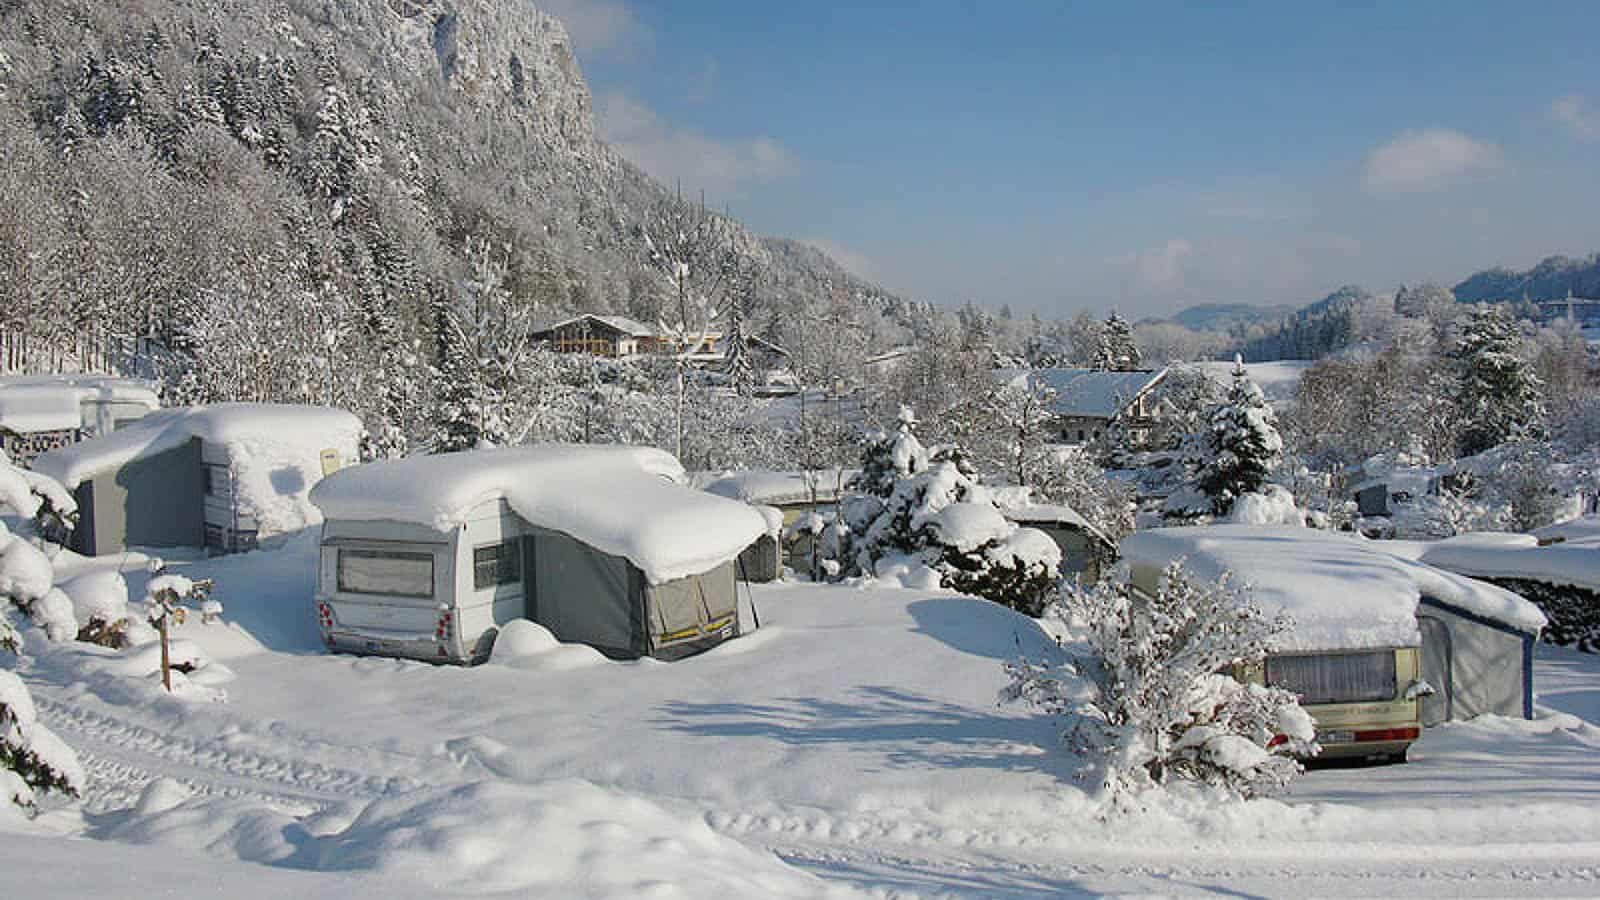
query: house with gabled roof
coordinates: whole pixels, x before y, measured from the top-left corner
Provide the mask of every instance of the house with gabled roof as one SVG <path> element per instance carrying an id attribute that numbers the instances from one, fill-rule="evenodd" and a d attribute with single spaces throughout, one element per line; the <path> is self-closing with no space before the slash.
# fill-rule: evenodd
<path id="1" fill-rule="evenodd" d="M 565 353 L 582 353 L 611 358 L 626 358 L 653 351 L 659 339 L 657 329 L 625 316 L 590 314 L 586 313 L 553 324 L 535 333 L 534 338 L 549 342 L 553 351 Z"/>
<path id="2" fill-rule="evenodd" d="M 1080 444 L 1095 440 L 1104 435 L 1113 422 L 1120 422 L 1125 428 L 1129 444 L 1135 447 L 1144 445 L 1148 441 L 1157 413 L 1151 394 L 1168 375 L 1168 370 L 1105 371 L 1077 368 L 1043 368 L 1028 370 L 1008 370 L 1001 375 L 1007 382 L 1021 386 L 1043 387 L 1051 392 L 1050 406 L 1060 440 L 1065 443 Z"/>

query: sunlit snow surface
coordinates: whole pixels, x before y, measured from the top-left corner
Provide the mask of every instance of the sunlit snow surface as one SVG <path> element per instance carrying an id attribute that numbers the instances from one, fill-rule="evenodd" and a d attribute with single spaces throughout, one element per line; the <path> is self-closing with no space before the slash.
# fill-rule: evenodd
<path id="1" fill-rule="evenodd" d="M 300 897 L 510 895 L 553 897 L 817 896 L 857 889 L 884 896 L 1031 897 L 1103 893 L 1434 896 L 1591 895 L 1600 890 L 1600 657 L 1539 648 L 1540 719 L 1472 721 L 1429 731 L 1402 767 L 1315 770 L 1285 799 L 1225 807 L 1177 798 L 1125 820 L 1100 821 L 1048 719 L 996 703 L 1004 658 L 1054 652 L 1034 623 L 996 605 L 932 591 L 780 584 L 752 591 L 763 629 L 685 662 L 611 662 L 524 634 L 498 664 L 466 669 L 323 654 L 310 605 L 315 541 L 305 535 L 276 550 L 173 565 L 182 574 L 215 576 L 229 625 L 184 624 L 178 633 L 234 672 L 224 704 L 165 699 L 152 679 L 122 675 L 105 649 L 30 640 L 24 673 L 44 720 L 80 752 L 91 780 L 81 822 L 57 812 L 45 823 L 100 840 L 36 838 L 0 841 L 0 861 L 19 896 L 47 898 L 170 893 Z"/>

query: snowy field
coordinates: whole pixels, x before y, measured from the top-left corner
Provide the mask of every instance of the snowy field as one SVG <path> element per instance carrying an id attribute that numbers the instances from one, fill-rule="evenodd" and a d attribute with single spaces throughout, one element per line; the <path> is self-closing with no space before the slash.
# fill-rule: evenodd
<path id="1" fill-rule="evenodd" d="M 804 897 L 1024 897 L 1097 895 L 1594 896 L 1600 893 L 1600 657 L 1542 647 L 1536 669 L 1540 718 L 1451 724 L 1428 732 L 1404 766 L 1315 769 L 1285 799 L 1218 808 L 1172 800 L 1126 820 L 1101 821 L 1044 717 L 996 703 L 1005 658 L 1054 650 L 1034 623 L 994 604 L 930 592 L 784 584 L 754 588 L 761 630 L 684 662 L 611 662 L 584 648 L 532 646 L 474 670 L 324 654 L 310 603 L 315 543 L 304 534 L 279 549 L 173 566 L 177 572 L 215 577 L 229 624 L 179 629 L 234 673 L 223 703 L 180 702 L 164 696 L 151 678 L 130 678 L 121 655 L 88 645 L 29 641 L 26 677 L 45 721 L 78 750 L 92 779 L 80 819 L 58 813 L 46 823 L 92 839 L 8 835 L 0 846 L 10 896 L 295 896 Z"/>
<path id="2" fill-rule="evenodd" d="M 1276 404 L 1291 399 L 1298 388 L 1302 375 L 1313 363 L 1301 359 L 1246 363 L 1247 374 L 1262 390 L 1269 400 Z M 1230 361 L 1212 361 L 1199 364 L 1209 377 L 1224 386 L 1231 385 L 1234 363 Z"/>

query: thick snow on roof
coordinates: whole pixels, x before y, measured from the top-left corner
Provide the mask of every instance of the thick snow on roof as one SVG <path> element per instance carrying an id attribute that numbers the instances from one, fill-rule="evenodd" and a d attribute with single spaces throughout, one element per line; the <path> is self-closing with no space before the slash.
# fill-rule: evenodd
<path id="1" fill-rule="evenodd" d="M 1058 504 L 1029 504 L 1017 506 L 1008 506 L 1002 503 L 1002 511 L 1006 518 L 1021 524 L 1038 525 L 1065 524 L 1098 535 L 1098 531 L 1074 509 L 1069 506 Z"/>
<path id="2" fill-rule="evenodd" d="M 458 526 L 485 503 L 504 500 L 527 522 L 569 535 L 604 552 L 629 559 L 655 584 L 703 572 L 730 560 L 767 531 L 766 519 L 754 507 L 681 486 L 687 477 L 678 461 L 663 451 L 649 447 L 549 444 L 409 458 L 368 464 L 338 472 L 318 484 L 310 497 L 329 519 L 388 520 L 420 524 L 442 531 Z"/>
<path id="3" fill-rule="evenodd" d="M 89 479 L 137 460 L 181 446 L 193 437 L 224 445 L 269 445 L 279 448 L 303 449 L 314 460 L 325 447 L 339 450 L 347 462 L 354 456 L 362 427 L 359 418 L 342 410 L 307 405 L 228 403 L 206 406 L 160 410 L 107 435 L 50 451 L 35 459 L 34 470 L 55 478 L 70 490 Z"/>
<path id="4" fill-rule="evenodd" d="M 116 402 L 137 403 L 154 410 L 160 404 L 154 389 L 145 382 L 105 375 L 24 375 L 0 377 L 0 426 L 20 434 L 75 429 L 83 426 L 81 404 L 85 402 Z"/>
<path id="5" fill-rule="evenodd" d="M 1600 545 L 1579 543 L 1538 546 L 1531 535 L 1488 535 L 1470 534 L 1434 542 L 1415 542 L 1411 548 L 1422 562 L 1449 571 L 1480 578 L 1503 578 L 1532 580 L 1559 586 L 1575 586 L 1600 593 Z"/>
<path id="6" fill-rule="evenodd" d="M 1185 557 L 1189 569 L 1204 578 L 1217 578 L 1224 570 L 1252 586 L 1254 601 L 1268 614 L 1284 613 L 1293 618 L 1296 627 L 1280 646 L 1284 650 L 1310 651 L 1418 645 L 1419 637 L 1415 614 L 1422 595 L 1470 612 L 1533 633 L 1546 623 L 1540 610 L 1511 592 L 1420 563 L 1385 550 L 1382 544 L 1351 535 L 1290 527 L 1220 525 L 1155 529 L 1130 535 L 1121 545 L 1123 555 L 1131 564 L 1158 570 L 1174 558 Z"/>
<path id="7" fill-rule="evenodd" d="M 1559 543 L 1600 543 L 1600 515 L 1589 515 L 1534 530 L 1533 535 L 1542 544 Z"/>
<path id="8" fill-rule="evenodd" d="M 615 315 L 584 314 L 556 322 L 546 327 L 543 331 L 552 331 L 566 326 L 588 321 L 598 322 L 624 334 L 634 337 L 645 337 L 654 336 L 657 330 L 636 320 L 623 316 Z"/>
<path id="9" fill-rule="evenodd" d="M 361 427 L 360 419 L 345 411 L 316 406 L 233 403 L 201 407 L 158 410 L 110 434 L 47 452 L 34 461 L 35 470 L 58 480 L 70 490 L 86 481 L 140 459 L 174 449 L 194 438 L 226 447 L 233 482 L 234 506 L 241 517 L 255 520 L 258 536 L 264 538 L 317 524 L 322 518 L 308 498 L 309 489 L 323 477 L 322 451 L 332 449 L 343 465 L 357 460 Z"/>
<path id="10" fill-rule="evenodd" d="M 837 499 L 841 485 L 846 484 L 854 472 L 850 470 L 828 469 L 810 473 L 790 471 L 750 470 L 713 476 L 703 483 L 703 489 L 713 494 L 750 503 L 777 505 L 809 503 L 814 495 L 818 502 L 832 502 Z M 696 476 L 696 482 L 707 476 Z"/>
<path id="11" fill-rule="evenodd" d="M 1113 372 L 1074 368 L 1046 368 L 1030 370 L 1011 370 L 1000 375 L 1008 383 L 1024 387 L 1030 380 L 1054 391 L 1053 411 L 1060 415 L 1111 418 L 1117 416 L 1139 396 L 1155 386 L 1166 374 L 1166 370 L 1147 371 Z"/>

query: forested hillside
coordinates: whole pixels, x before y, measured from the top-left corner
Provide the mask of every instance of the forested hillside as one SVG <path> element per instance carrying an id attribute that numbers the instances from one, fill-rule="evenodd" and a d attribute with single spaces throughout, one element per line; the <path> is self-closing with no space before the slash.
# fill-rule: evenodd
<path id="1" fill-rule="evenodd" d="M 1460 302 L 1519 300 L 1539 301 L 1564 298 L 1569 294 L 1584 298 L 1600 298 L 1600 252 L 1585 259 L 1576 259 L 1564 256 L 1550 256 L 1526 271 L 1518 271 L 1501 267 L 1478 272 L 1455 286 L 1454 293 Z"/>
<path id="2" fill-rule="evenodd" d="M 704 325 L 704 308 L 681 324 L 680 286 L 704 306 L 726 310 L 730 270 L 743 271 L 742 329 L 794 344 L 842 317 L 873 346 L 897 341 L 917 308 L 853 277 L 813 248 L 755 236 L 653 182 L 594 137 L 588 92 L 561 22 L 518 0 L 340 0 L 137 0 L 20 0 L 0 4 L 0 187 L 0 251 L 8 277 L 0 282 L 1 366 L 102 365 L 140 349 L 193 399 L 260 398 L 337 403 L 374 418 L 374 396 L 395 383 L 395 368 L 436 363 L 440 313 L 455 311 L 469 335 L 491 324 L 467 321 L 498 303 L 526 324 L 577 311 L 620 312 L 651 323 Z M 696 268 L 681 285 L 673 267 L 692 249 Z M 703 246 L 670 248 L 687 230 Z"/>

